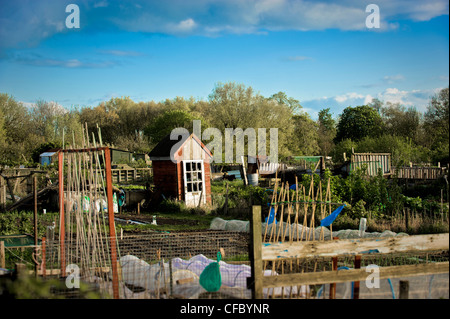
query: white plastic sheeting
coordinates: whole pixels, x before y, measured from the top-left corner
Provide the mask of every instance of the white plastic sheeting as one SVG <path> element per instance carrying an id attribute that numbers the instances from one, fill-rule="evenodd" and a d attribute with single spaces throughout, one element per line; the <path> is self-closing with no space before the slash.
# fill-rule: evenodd
<path id="1" fill-rule="evenodd" d="M 120 258 L 121 272 L 123 281 L 126 285 L 143 288 L 149 293 L 155 293 L 158 289 L 165 288 L 167 292 L 170 284 L 170 266 L 168 262 L 161 262 L 151 265 L 135 256 L 131 255 L 127 255 Z M 172 295 L 186 299 L 198 298 L 203 293 L 208 292 L 199 285 L 199 277 L 207 265 L 215 261 L 200 254 L 186 260 L 179 258 L 174 258 L 171 260 L 172 274 Z M 243 264 L 230 264 L 223 261 L 219 262 L 222 281 L 222 286 L 219 292 L 232 298 L 251 298 L 251 291 L 246 287 L 247 283 L 247 278 L 251 276 L 251 267 Z M 270 288 L 264 288 L 263 292 L 265 296 L 299 295 L 304 297 L 309 291 L 309 286 L 303 286 L 299 287 L 286 287 Z M 141 292 L 134 296 L 130 289 L 126 288 L 125 295 L 128 298 L 136 298 Z M 277 273 L 267 269 L 264 273 L 265 276 L 278 275 Z"/>
<path id="2" fill-rule="evenodd" d="M 277 222 L 277 224 L 271 223 L 268 225 L 266 231 L 266 223 L 262 223 L 262 234 L 266 233 L 269 237 L 280 236 L 282 234 L 295 240 L 300 238 L 312 240 L 313 238 L 317 240 L 323 236 L 325 240 L 331 240 L 331 231 L 326 227 L 318 227 L 311 231 L 309 227 L 303 227 L 303 225 L 297 224 L 290 224 Z M 346 230 L 333 231 L 332 236 L 340 239 L 355 238 L 389 237 L 402 236 L 408 235 L 405 233 L 397 233 L 387 230 L 381 232 L 368 232 L 357 230 L 348 229 Z M 233 220 L 226 220 L 216 217 L 211 222 L 210 229 L 217 230 L 222 230 L 244 232 L 249 232 L 249 221 Z M 359 237 L 362 233 L 363 237 Z"/>

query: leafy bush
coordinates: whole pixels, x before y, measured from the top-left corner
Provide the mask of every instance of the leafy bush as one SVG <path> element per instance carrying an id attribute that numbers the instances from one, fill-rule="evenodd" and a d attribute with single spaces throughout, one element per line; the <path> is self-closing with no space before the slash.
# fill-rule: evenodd
<path id="1" fill-rule="evenodd" d="M 0 235 L 22 234 L 26 233 L 30 234 L 34 234 L 34 213 L 27 211 L 20 212 L 16 212 L 4 213 L 0 214 Z M 54 221 L 57 225 L 57 221 L 59 214 L 57 213 L 49 213 L 45 214 L 38 214 L 38 237 L 40 238 L 46 235 L 46 227 L 51 226 Z"/>

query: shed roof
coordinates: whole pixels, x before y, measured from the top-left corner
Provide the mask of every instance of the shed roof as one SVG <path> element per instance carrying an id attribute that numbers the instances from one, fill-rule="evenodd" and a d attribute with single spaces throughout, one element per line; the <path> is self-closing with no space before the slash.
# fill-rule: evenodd
<path id="1" fill-rule="evenodd" d="M 50 157 L 56 154 L 58 152 L 43 152 L 45 153 L 41 153 L 40 156 L 41 157 Z"/>
<path id="2" fill-rule="evenodd" d="M 188 140 L 192 138 L 197 141 L 202 148 L 208 155 L 212 157 L 211 153 L 196 135 L 192 133 L 191 135 L 178 135 L 177 139 L 173 140 L 170 137 L 171 134 L 166 135 L 153 149 L 149 154 L 150 159 L 152 160 L 170 157 L 172 148 L 174 146 L 178 143 L 180 143 L 178 148 L 174 151 L 177 152 L 184 144 Z"/>

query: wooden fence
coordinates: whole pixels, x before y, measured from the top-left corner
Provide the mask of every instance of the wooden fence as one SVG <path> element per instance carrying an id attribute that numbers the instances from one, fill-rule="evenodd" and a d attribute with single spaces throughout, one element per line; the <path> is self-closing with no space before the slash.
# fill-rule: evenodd
<path id="1" fill-rule="evenodd" d="M 424 180 L 434 180 L 439 178 L 444 175 L 446 171 L 446 167 L 399 167 L 392 170 L 396 173 L 398 178 L 401 179 Z"/>
<path id="2" fill-rule="evenodd" d="M 152 168 L 137 168 L 135 169 L 111 169 L 113 183 L 134 182 L 144 181 L 146 179 L 150 177 L 153 173 Z"/>
<path id="3" fill-rule="evenodd" d="M 388 254 L 436 251 L 449 249 L 449 234 L 422 235 L 379 238 L 333 240 L 329 241 L 291 241 L 271 243 L 262 243 L 261 220 L 261 206 L 254 206 L 252 222 L 252 253 L 251 257 L 252 269 L 252 276 L 249 283 L 252 289 L 253 298 L 263 299 L 263 288 L 269 288 L 349 282 L 357 282 L 366 280 L 369 274 L 365 269 L 352 269 L 338 272 L 337 267 L 330 271 L 294 273 L 274 276 L 263 276 L 263 262 L 300 259 L 301 258 L 316 258 L 350 256 L 359 257 L 368 252 L 379 254 Z M 398 278 L 430 274 L 449 273 L 449 262 L 434 262 L 421 264 L 379 267 L 379 279 Z"/>

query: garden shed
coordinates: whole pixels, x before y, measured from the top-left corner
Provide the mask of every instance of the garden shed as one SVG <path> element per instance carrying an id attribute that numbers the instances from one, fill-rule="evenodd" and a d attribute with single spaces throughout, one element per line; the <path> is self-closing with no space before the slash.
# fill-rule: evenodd
<path id="1" fill-rule="evenodd" d="M 380 169 L 382 174 L 382 175 L 386 177 L 392 175 L 391 160 L 391 153 L 354 153 L 352 152 L 350 160 L 344 159 L 345 163 L 342 165 L 341 170 L 343 172 L 349 174 L 357 169 L 365 169 L 367 174 L 370 176 L 377 176 Z M 345 152 L 344 155 L 345 158 Z"/>
<path id="2" fill-rule="evenodd" d="M 45 152 L 41 153 L 39 156 L 39 164 L 43 166 L 45 165 L 49 165 L 58 161 L 58 153 L 60 149 L 50 149 Z"/>
<path id="3" fill-rule="evenodd" d="M 155 187 L 166 197 L 174 198 L 185 201 L 186 205 L 191 206 L 196 206 L 207 203 L 211 203 L 211 178 L 210 162 L 212 159 L 212 154 L 195 134 L 187 135 L 181 135 L 175 140 L 170 140 L 170 134 L 161 140 L 149 154 L 150 159 L 153 167 L 153 176 Z"/>

